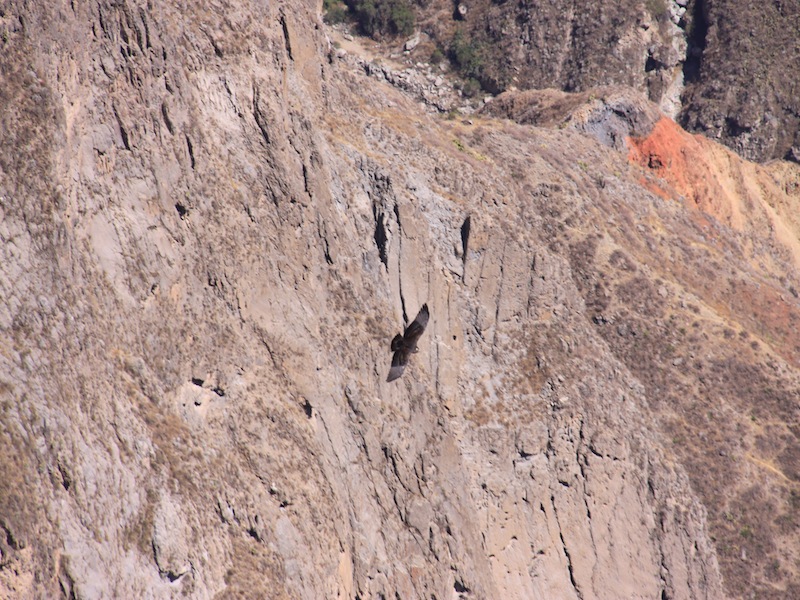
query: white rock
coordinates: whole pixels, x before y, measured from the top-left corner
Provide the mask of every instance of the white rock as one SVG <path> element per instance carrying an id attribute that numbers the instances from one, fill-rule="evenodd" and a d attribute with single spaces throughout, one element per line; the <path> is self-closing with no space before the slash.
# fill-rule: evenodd
<path id="1" fill-rule="evenodd" d="M 406 41 L 404 45 L 404 50 L 408 52 L 412 51 L 417 47 L 420 42 L 420 35 L 418 31 L 414 36 Z"/>

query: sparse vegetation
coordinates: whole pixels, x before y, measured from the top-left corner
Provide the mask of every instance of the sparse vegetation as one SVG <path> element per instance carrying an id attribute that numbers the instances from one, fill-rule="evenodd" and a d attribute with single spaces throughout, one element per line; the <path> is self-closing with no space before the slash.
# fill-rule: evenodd
<path id="1" fill-rule="evenodd" d="M 442 51 L 436 46 L 431 53 L 429 58 L 429 62 L 434 65 L 438 65 L 443 61 L 445 57 Z"/>
<path id="2" fill-rule="evenodd" d="M 449 57 L 462 75 L 468 79 L 479 81 L 483 75 L 485 59 L 482 45 L 469 38 L 461 29 L 458 29 L 455 34 L 448 50 Z"/>
<path id="3" fill-rule="evenodd" d="M 347 0 L 348 5 L 362 33 L 374 38 L 391 37 L 402 35 L 409 35 L 414 31 L 415 18 L 412 6 L 409 0 Z"/>
<path id="4" fill-rule="evenodd" d="M 649 13 L 655 18 L 659 20 L 667 16 L 668 8 L 665 0 L 646 0 L 646 8 Z"/>
<path id="5" fill-rule="evenodd" d="M 327 24 L 335 24 L 342 23 L 348 20 L 349 16 L 349 11 L 347 5 L 340 0 L 323 0 L 323 5 L 324 19 Z"/>

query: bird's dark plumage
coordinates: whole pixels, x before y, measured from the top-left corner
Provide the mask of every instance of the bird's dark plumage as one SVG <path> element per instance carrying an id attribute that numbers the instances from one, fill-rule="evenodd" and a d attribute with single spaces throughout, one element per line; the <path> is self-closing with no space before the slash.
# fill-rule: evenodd
<path id="1" fill-rule="evenodd" d="M 391 368 L 386 382 L 391 382 L 401 376 L 409 360 L 410 354 L 417 352 L 417 343 L 424 331 L 429 319 L 429 313 L 427 304 L 424 304 L 415 318 L 408 326 L 403 334 L 399 334 L 394 337 L 391 343 L 391 349 L 394 353 Z"/>

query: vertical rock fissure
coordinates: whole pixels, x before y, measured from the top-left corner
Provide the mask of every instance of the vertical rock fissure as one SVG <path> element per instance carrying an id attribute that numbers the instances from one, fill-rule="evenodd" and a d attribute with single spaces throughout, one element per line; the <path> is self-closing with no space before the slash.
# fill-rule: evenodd
<path id="1" fill-rule="evenodd" d="M 131 146 L 128 132 L 116 107 L 116 105 L 113 109 L 114 115 L 118 125 L 123 144 L 126 150 L 131 151 Z"/>
<path id="2" fill-rule="evenodd" d="M 190 160 L 191 169 L 194 170 L 196 165 L 194 151 L 192 142 L 188 134 L 186 134 L 185 137 L 188 152 Z"/>
<path id="3" fill-rule="evenodd" d="M 571 584 L 579 600 L 583 600 L 583 596 L 578 585 L 577 584 L 574 575 L 574 569 L 570 553 L 565 542 L 561 525 L 558 515 L 558 511 L 556 507 L 554 495 L 551 495 L 551 504 L 558 528 L 559 532 L 559 537 L 561 544 L 567 563 L 568 572 Z"/>
<path id="4" fill-rule="evenodd" d="M 580 41 L 580 36 L 576 35 L 576 31 L 580 27 L 575 18 L 575 2 L 565 16 L 565 22 L 570 24 L 568 33 L 563 43 L 562 47 L 568 50 L 564 53 L 564 57 L 562 60 L 562 64 L 558 65 L 558 72 L 564 73 L 563 64 L 574 60 L 574 55 L 580 53 L 580 49 L 578 45 Z M 580 85 L 570 79 L 563 82 L 563 89 L 567 92 L 580 92 Z"/>
<path id="5" fill-rule="evenodd" d="M 435 342 L 434 347 L 436 359 L 436 393 L 438 398 L 442 399 L 443 395 L 443 391 L 441 388 L 441 368 L 442 364 L 441 360 L 440 347 L 441 343 L 438 336 L 434 338 Z M 445 315 L 446 322 L 448 325 L 452 322 L 451 317 L 451 289 L 449 285 L 447 288 L 446 307 L 444 311 L 440 311 Z M 444 342 L 448 350 L 451 350 L 449 343 L 449 338 Z M 455 340 L 457 336 L 453 335 L 453 340 Z"/>
<path id="6" fill-rule="evenodd" d="M 253 115 L 258 128 L 264 141 L 266 146 L 270 146 L 270 135 L 267 124 L 268 122 L 266 117 L 260 105 L 261 96 L 260 89 L 257 85 L 254 84 L 253 89 Z"/>
<path id="7" fill-rule="evenodd" d="M 591 520 L 591 513 L 587 503 L 586 502 L 586 475 L 585 470 L 586 452 L 581 450 L 587 447 L 586 441 L 584 435 L 584 421 L 581 419 L 579 426 L 579 440 L 575 450 L 575 456 L 581 476 L 581 482 L 584 493 L 582 495 L 586 509 L 588 519 Z"/>
<path id="8" fill-rule="evenodd" d="M 329 243 L 327 239 L 328 238 L 323 238 L 324 246 L 324 257 L 328 265 L 333 265 L 333 260 L 331 256 L 330 251 Z"/>
<path id="9" fill-rule="evenodd" d="M 285 15 L 280 16 L 280 23 L 281 25 L 285 43 L 285 48 L 288 56 L 290 60 L 293 60 L 292 50 L 288 26 Z"/>
<path id="10" fill-rule="evenodd" d="M 304 190 L 309 199 L 313 201 L 313 198 L 311 190 L 310 182 L 310 178 L 308 166 L 304 162 L 302 165 L 302 174 L 304 185 Z"/>
<path id="11" fill-rule="evenodd" d="M 169 114 L 169 110 L 166 102 L 162 102 L 161 107 L 161 112 L 163 120 L 170 134 L 174 136 L 175 130 L 174 124 Z"/>
<path id="12" fill-rule="evenodd" d="M 326 223 L 323 216 L 318 211 L 317 215 L 318 223 L 318 235 L 322 243 L 323 255 L 327 264 L 332 266 L 333 262 L 333 259 L 330 252 L 330 245 L 328 239 L 328 235 Z"/>

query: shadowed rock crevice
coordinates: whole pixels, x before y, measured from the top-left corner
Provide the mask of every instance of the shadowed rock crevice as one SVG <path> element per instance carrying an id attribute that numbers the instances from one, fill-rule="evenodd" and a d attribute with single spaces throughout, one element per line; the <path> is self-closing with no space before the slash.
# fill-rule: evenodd
<path id="1" fill-rule="evenodd" d="M 265 145 L 269 147 L 271 143 L 270 120 L 266 107 L 263 102 L 262 97 L 261 87 L 253 83 L 253 94 L 252 113 L 256 124 L 261 134 L 262 139 Z"/>
<path id="2" fill-rule="evenodd" d="M 388 238 L 386 226 L 385 215 L 376 204 L 373 204 L 372 210 L 375 224 L 374 228 L 373 237 L 374 242 L 379 254 L 380 259 L 386 269 L 388 269 Z"/>
<path id="3" fill-rule="evenodd" d="M 469 238 L 471 226 L 471 216 L 467 215 L 462 224 L 460 230 L 461 247 L 462 269 L 462 282 L 466 276 L 466 266 L 468 258 L 469 248 Z"/>
<path id="4" fill-rule="evenodd" d="M 280 23 L 283 35 L 285 49 L 290 60 L 294 60 L 292 53 L 292 48 L 288 25 L 287 20 L 285 15 L 281 15 L 280 19 Z"/>
<path id="5" fill-rule="evenodd" d="M 192 170 L 194 170 L 196 166 L 194 148 L 192 141 L 188 134 L 184 136 L 185 138 L 187 149 L 188 154 L 190 159 L 190 165 Z"/>
<path id="6" fill-rule="evenodd" d="M 183 220 L 188 216 L 189 212 L 188 208 L 181 202 L 177 202 L 175 205 L 175 208 L 181 220 Z"/>
<path id="7" fill-rule="evenodd" d="M 162 117 L 167 128 L 170 134 L 174 136 L 175 128 L 173 122 L 169 115 L 169 111 L 166 102 L 162 102 L 161 109 Z"/>
<path id="8" fill-rule="evenodd" d="M 687 37 L 687 52 L 683 67 L 684 79 L 687 83 L 691 83 L 699 81 L 702 73 L 703 61 L 703 55 L 706 49 L 709 23 L 708 22 L 708 8 L 706 0 L 694 0 L 691 4 L 691 27 L 689 35 Z"/>
<path id="9" fill-rule="evenodd" d="M 116 120 L 123 145 L 126 150 L 130 151 L 132 150 L 129 135 L 128 129 L 124 123 L 122 118 L 116 108 L 114 108 L 114 116 Z"/>

